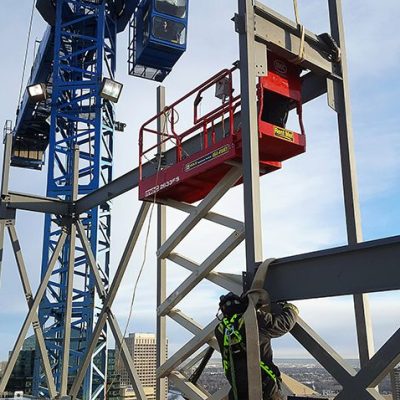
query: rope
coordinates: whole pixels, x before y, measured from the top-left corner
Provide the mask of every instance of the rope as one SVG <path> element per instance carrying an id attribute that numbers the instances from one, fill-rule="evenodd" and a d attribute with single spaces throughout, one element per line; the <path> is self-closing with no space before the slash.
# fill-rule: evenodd
<path id="1" fill-rule="evenodd" d="M 28 32 L 26 48 L 24 58 L 22 76 L 19 94 L 18 100 L 17 109 L 19 109 L 22 96 L 23 88 L 24 84 L 27 61 L 27 59 L 29 50 L 29 46 L 31 37 L 32 28 L 34 15 L 36 0 L 34 0 L 32 6 L 30 21 Z"/>
<path id="2" fill-rule="evenodd" d="M 162 131 L 162 133 L 170 134 L 169 133 L 168 126 L 167 122 L 171 123 L 172 119 L 172 114 L 174 112 L 177 118 L 174 122 L 176 125 L 180 120 L 180 115 L 178 111 L 174 109 L 164 109 L 163 114 L 165 119 L 164 120 L 164 127 Z M 178 144 L 175 138 L 170 138 L 171 141 L 177 148 Z M 189 155 L 182 145 L 181 148 L 186 157 L 189 157 Z M 172 110 L 172 113 L 171 114 L 171 110 Z"/>
<path id="3" fill-rule="evenodd" d="M 299 15 L 298 4 L 297 0 L 293 0 L 294 11 L 295 15 L 296 23 L 300 33 L 300 44 L 299 49 L 298 56 L 291 60 L 294 64 L 300 64 L 303 60 L 304 62 L 305 54 L 305 28 L 303 24 L 301 24 Z"/>

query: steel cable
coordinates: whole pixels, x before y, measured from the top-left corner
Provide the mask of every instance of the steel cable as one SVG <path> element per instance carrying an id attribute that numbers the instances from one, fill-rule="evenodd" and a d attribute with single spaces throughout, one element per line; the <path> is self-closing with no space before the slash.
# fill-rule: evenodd
<path id="1" fill-rule="evenodd" d="M 32 6 L 32 7 L 29 26 L 27 38 L 26 48 L 25 52 L 23 65 L 22 76 L 19 94 L 18 98 L 17 109 L 19 109 L 22 96 L 23 89 L 25 77 L 26 68 L 30 42 L 33 23 L 33 22 L 36 0 L 34 0 Z"/>

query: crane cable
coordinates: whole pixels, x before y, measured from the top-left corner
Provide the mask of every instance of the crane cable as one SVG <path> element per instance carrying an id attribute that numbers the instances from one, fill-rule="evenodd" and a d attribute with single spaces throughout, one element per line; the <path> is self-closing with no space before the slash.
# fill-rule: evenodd
<path id="1" fill-rule="evenodd" d="M 28 55 L 32 29 L 36 0 L 34 0 L 32 6 L 29 27 L 28 31 L 26 48 L 24 58 L 22 76 L 19 94 L 18 100 L 17 109 L 19 109 L 22 96 L 24 82 L 26 69 Z"/>
<path id="2" fill-rule="evenodd" d="M 305 54 L 305 28 L 303 24 L 301 24 L 300 19 L 298 8 L 298 2 L 297 0 L 293 0 L 294 11 L 295 15 L 296 23 L 300 33 L 300 43 L 298 55 L 291 61 L 295 64 L 300 64 L 303 60 L 304 62 Z"/>

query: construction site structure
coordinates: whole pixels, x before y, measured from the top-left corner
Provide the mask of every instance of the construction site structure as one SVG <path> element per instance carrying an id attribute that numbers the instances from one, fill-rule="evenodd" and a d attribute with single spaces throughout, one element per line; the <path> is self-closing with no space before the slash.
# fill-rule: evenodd
<path id="1" fill-rule="evenodd" d="M 327 34 L 317 35 L 307 30 L 299 21 L 293 22 L 255 0 L 239 0 L 234 25 L 239 38 L 240 58 L 233 68 L 222 71 L 170 106 L 165 105 L 165 88 L 158 87 L 158 114 L 143 125 L 139 134 L 140 158 L 138 167 L 119 178 L 100 183 L 100 175 L 110 177 L 112 156 L 113 104 L 97 97 L 104 87 L 99 74 L 92 88 L 90 79 L 98 70 L 105 54 L 112 74 L 115 57 L 111 43 L 114 36 L 105 33 L 116 16 L 108 7 L 118 6 L 119 2 L 72 0 L 57 0 L 54 39 L 56 50 L 53 101 L 50 105 L 51 125 L 50 137 L 49 190 L 47 198 L 9 191 L 9 169 L 13 159 L 15 131 L 7 127 L 1 193 L 1 244 L 6 228 L 10 236 L 29 309 L 0 384 L 0 394 L 4 390 L 29 326 L 34 326 L 40 361 L 36 378 L 38 393 L 45 397 L 67 396 L 86 399 L 105 398 L 105 341 L 107 328 L 111 329 L 137 399 L 147 398 L 112 308 L 115 298 L 149 211 L 156 203 L 158 212 L 157 263 L 157 400 L 166 398 L 166 378 L 190 400 L 226 399 L 228 386 L 211 395 L 198 382 L 213 349 L 219 350 L 213 333 L 218 320 L 214 319 L 204 327 L 176 307 L 204 278 L 227 290 L 240 294 L 245 290 L 265 288 L 273 301 L 301 300 L 353 294 L 361 370 L 356 371 L 301 318 L 291 332 L 295 339 L 343 386 L 337 400 L 383 400 L 376 386 L 400 362 L 400 328 L 396 331 L 378 351 L 374 351 L 367 293 L 400 289 L 399 255 L 400 237 L 363 242 L 357 188 L 341 0 L 328 0 L 330 26 Z M 337 114 L 348 246 L 278 259 L 263 259 L 260 198 L 260 176 L 281 168 L 284 161 L 305 151 L 305 132 L 302 121 L 302 104 L 327 93 L 328 104 Z M 108 278 L 109 234 L 100 239 L 94 232 L 109 232 L 109 200 L 137 187 L 143 201 L 112 282 Z M 18 209 L 51 214 L 46 223 L 46 236 L 41 282 L 36 294 L 32 294 L 14 223 Z M 200 263 L 193 262 L 188 255 L 177 254 L 176 248 L 203 219 L 231 229 L 230 235 Z M 262 399 L 257 326 L 255 310 L 257 298 L 250 294 L 246 319 L 249 378 L 249 400 Z M 217 213 L 211 210 L 231 188 L 239 183 L 244 185 L 244 222 Z M 167 316 L 193 334 L 193 338 L 167 359 Z M 214 272 L 215 268 L 244 241 L 246 252 L 244 276 Z M 184 132 L 176 132 L 174 108 L 193 96 L 193 127 Z M 167 260 L 192 272 L 181 285 L 167 295 Z M 203 117 L 197 112 L 203 93 L 213 87 L 221 105 Z M 167 237 L 167 207 L 188 215 L 173 233 Z M 99 152 L 95 160 L 85 146 L 92 147 L 95 131 L 106 144 L 106 156 Z M 296 109 L 299 123 L 299 132 L 286 129 L 287 113 Z M 87 20 L 92 34 L 84 33 L 74 48 L 76 32 L 68 32 L 69 26 L 85 27 Z M 233 72 L 240 72 L 240 95 L 233 91 Z M 96 112 L 97 124 L 91 120 L 93 104 L 102 104 L 101 113 Z M 50 317 L 55 320 L 53 334 L 41 321 Z M 157 143 L 144 145 L 149 133 L 156 134 Z M 142 71 L 144 77 L 162 81 L 158 72 L 148 75 Z M 68 14 L 77 4 L 84 15 Z M 155 150 L 158 154 L 148 162 L 144 156 Z M 149 9 L 157 13 L 158 0 L 153 1 Z M 181 44 L 181 35 L 167 40 Z M 74 78 L 79 81 L 79 97 L 76 91 Z M 81 66 L 68 64 L 69 56 Z M 91 46 L 82 48 L 90 35 Z M 189 376 L 187 371 L 194 366 L 196 372 Z M 55 164 L 62 174 L 54 174 Z M 63 37 L 70 37 L 60 48 Z M 290 383 L 288 379 L 285 383 L 290 394 Z M 85 282 L 83 287 L 78 285 L 78 279 Z M 57 301 L 48 302 L 49 294 Z M 103 35 L 94 37 L 93 30 Z"/>

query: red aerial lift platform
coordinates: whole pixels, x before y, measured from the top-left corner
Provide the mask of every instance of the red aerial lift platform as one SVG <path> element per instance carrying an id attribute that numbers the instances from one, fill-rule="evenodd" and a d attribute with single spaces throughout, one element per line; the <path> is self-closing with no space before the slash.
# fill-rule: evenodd
<path id="1" fill-rule="evenodd" d="M 242 159 L 242 132 L 240 120 L 240 95 L 234 97 L 233 82 L 233 74 L 236 68 L 223 70 L 145 123 L 140 130 L 139 141 L 140 164 L 139 199 L 150 201 L 161 199 L 170 199 L 191 203 L 202 200 L 224 176 L 234 163 L 240 163 Z M 268 76 L 260 78 L 258 88 L 260 176 L 280 169 L 283 161 L 305 152 L 305 137 L 302 116 L 300 70 L 296 67 L 270 53 L 268 59 Z M 193 106 L 193 126 L 182 133 L 176 133 L 177 120 L 176 109 L 191 97 L 194 97 Z M 157 152 L 158 144 L 152 144 L 145 149 L 144 140 L 151 134 L 158 136 L 161 143 L 170 146 L 168 151 L 151 159 L 154 169 L 145 176 L 142 168 L 145 161 L 149 159 L 151 152 Z M 203 116 L 199 116 L 199 107 L 206 91 L 216 86 L 216 96 L 221 99 L 222 104 Z M 288 113 L 291 108 L 297 108 L 301 133 L 290 131 L 285 128 Z M 160 117 L 165 119 L 164 133 L 151 128 Z M 168 158 L 163 156 L 168 153 Z"/>

